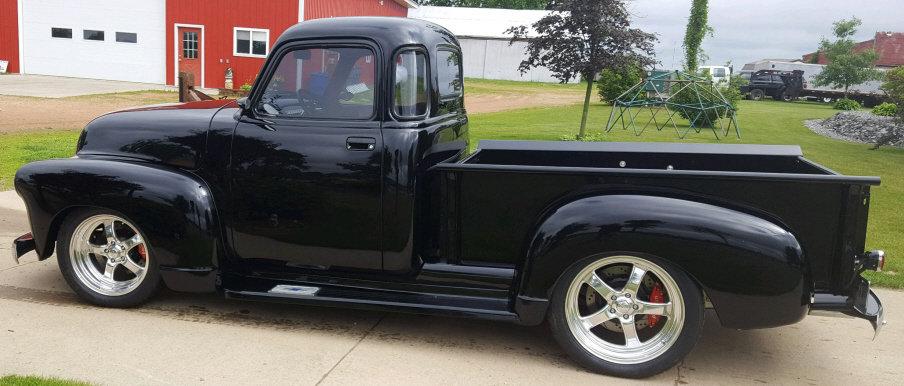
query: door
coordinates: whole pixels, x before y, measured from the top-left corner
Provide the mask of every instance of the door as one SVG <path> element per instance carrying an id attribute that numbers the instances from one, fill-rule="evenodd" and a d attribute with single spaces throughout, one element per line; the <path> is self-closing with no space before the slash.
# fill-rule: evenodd
<path id="1" fill-rule="evenodd" d="M 178 65 L 178 71 L 194 74 L 194 85 L 199 88 L 202 87 L 201 68 L 201 56 L 202 54 L 200 45 L 201 33 L 201 29 L 193 27 L 178 27 L 178 45 L 177 49 Z"/>
<path id="2" fill-rule="evenodd" d="M 231 216 L 234 249 L 240 264 L 253 269 L 275 272 L 348 269 L 382 270 L 381 233 L 381 167 L 383 150 L 380 122 L 376 117 L 373 50 L 364 46 L 305 46 L 286 51 L 270 65 L 263 91 L 256 89 L 250 102 L 250 116 L 241 117 L 234 133 L 230 166 L 232 207 Z"/>

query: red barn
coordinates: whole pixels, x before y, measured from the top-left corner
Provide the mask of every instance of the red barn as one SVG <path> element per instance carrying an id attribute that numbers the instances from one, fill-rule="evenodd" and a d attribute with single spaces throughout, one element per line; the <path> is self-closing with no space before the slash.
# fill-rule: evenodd
<path id="1" fill-rule="evenodd" d="M 19 73 L 19 25 L 17 0 L 0 0 L 0 60 L 8 62 L 7 72 L 14 73 Z"/>
<path id="2" fill-rule="evenodd" d="M 180 71 L 194 73 L 197 85 L 210 88 L 226 88 L 227 71 L 232 73 L 232 89 L 252 83 L 272 45 L 282 32 L 299 21 L 320 18 L 346 16 L 391 16 L 406 17 L 408 8 L 416 5 L 411 0 L 271 0 L 263 2 L 238 2 L 222 0 L 168 0 L 166 6 L 166 51 L 167 59 L 166 80 L 168 84 L 174 84 L 175 75 Z"/>
<path id="3" fill-rule="evenodd" d="M 272 45 L 283 31 L 302 20 L 344 16 L 391 16 L 406 17 L 408 9 L 417 6 L 412 0 L 277 0 L 255 1 L 215 0 L 95 0 L 91 1 L 51 0 L 0 0 L 0 60 L 8 62 L 7 72 L 129 81 L 136 82 L 174 84 L 179 71 L 194 73 L 197 86 L 212 88 L 226 88 L 228 75 L 234 89 L 252 83 Z"/>

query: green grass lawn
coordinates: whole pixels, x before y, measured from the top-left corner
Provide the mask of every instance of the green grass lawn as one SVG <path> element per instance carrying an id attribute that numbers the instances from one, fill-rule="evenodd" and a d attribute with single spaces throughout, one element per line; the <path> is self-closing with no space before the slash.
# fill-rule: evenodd
<path id="1" fill-rule="evenodd" d="M 867 245 L 868 249 L 883 248 L 888 252 L 889 260 L 884 273 L 868 274 L 875 284 L 889 287 L 904 288 L 904 259 L 898 256 L 904 254 L 904 155 L 904 149 L 883 148 L 877 151 L 868 150 L 870 146 L 829 139 L 813 133 L 803 126 L 803 120 L 828 117 L 835 113 L 828 105 L 802 102 L 790 103 L 767 101 L 741 101 L 739 120 L 742 135 L 740 140 L 733 137 L 719 141 L 706 131 L 697 134 L 691 133 L 686 140 L 679 140 L 672 128 L 658 132 L 649 129 L 640 137 L 634 136 L 632 132 L 615 129 L 609 134 L 602 134 L 602 129 L 608 119 L 610 107 L 600 104 L 591 105 L 589 127 L 596 137 L 608 141 L 669 141 L 727 143 L 799 144 L 807 157 L 839 172 L 851 175 L 876 175 L 883 178 L 882 185 L 873 189 Z M 472 148 L 482 139 L 510 139 L 557 140 L 577 134 L 581 111 L 580 105 L 559 107 L 526 109 L 475 115 L 471 116 L 471 132 Z M 51 131 L 22 134 L 0 135 L 0 190 L 11 188 L 14 171 L 21 165 L 32 160 L 72 156 L 78 131 Z M 479 86 L 489 90 L 496 86 L 508 89 L 527 87 L 515 82 L 479 81 L 469 80 L 469 93 Z M 528 84 L 529 87 L 579 87 L 579 85 Z"/>
<path id="2" fill-rule="evenodd" d="M 828 105 L 802 102 L 791 103 L 768 101 L 742 101 L 739 110 L 740 140 L 733 137 L 719 141 L 714 138 L 711 132 L 691 133 L 686 140 L 679 140 L 673 129 L 667 129 L 660 132 L 648 129 L 639 137 L 632 132 L 614 128 L 610 134 L 601 134 L 611 111 L 609 106 L 597 104 L 590 107 L 589 125 L 595 137 L 608 141 L 671 141 L 721 143 L 800 144 L 806 157 L 844 174 L 882 176 L 882 185 L 872 189 L 867 249 L 885 249 L 889 257 L 884 273 L 868 273 L 870 280 L 879 285 L 904 289 L 904 261 L 900 255 L 904 254 L 904 169 L 904 149 L 886 148 L 875 151 L 868 150 L 871 146 L 829 139 L 813 133 L 802 124 L 803 120 L 828 117 L 837 112 Z M 507 139 L 556 140 L 577 134 L 581 113 L 581 105 L 563 107 L 527 109 L 471 116 L 471 146 L 475 148 L 479 139 Z"/>
<path id="3" fill-rule="evenodd" d="M 7 375 L 0 377 L 0 386 L 86 386 L 91 385 L 88 383 L 48 377 L 30 376 Z"/>
<path id="4" fill-rule="evenodd" d="M 56 130 L 54 131 L 39 131 L 26 133 L 8 134 L 0 134 L 0 190 L 7 190 L 12 188 L 15 171 L 23 164 L 34 161 L 51 158 L 69 157 L 74 155 L 75 147 L 80 131 L 72 130 Z"/>

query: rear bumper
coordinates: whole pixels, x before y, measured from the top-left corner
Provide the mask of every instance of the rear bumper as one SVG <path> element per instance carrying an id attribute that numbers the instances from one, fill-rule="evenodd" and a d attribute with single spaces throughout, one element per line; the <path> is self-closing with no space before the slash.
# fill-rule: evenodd
<path id="1" fill-rule="evenodd" d="M 884 314 L 885 310 L 879 298 L 869 287 L 869 283 L 866 279 L 860 278 L 860 281 L 853 295 L 849 296 L 825 294 L 818 293 L 814 295 L 814 301 L 810 308 L 810 315 L 837 316 L 845 315 L 866 320 L 870 322 L 874 329 L 874 339 L 886 322 Z"/>
<path id="2" fill-rule="evenodd" d="M 13 260 L 17 265 L 19 262 L 19 258 L 25 254 L 31 251 L 35 250 L 36 245 L 33 237 L 31 233 L 27 233 L 13 240 L 11 251 Z"/>

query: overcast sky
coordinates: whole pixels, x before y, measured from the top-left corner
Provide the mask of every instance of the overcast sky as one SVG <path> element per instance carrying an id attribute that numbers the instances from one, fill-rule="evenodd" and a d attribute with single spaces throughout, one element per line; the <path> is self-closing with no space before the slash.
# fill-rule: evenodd
<path id="1" fill-rule="evenodd" d="M 856 16 L 863 21 L 856 37 L 858 41 L 871 39 L 876 31 L 904 32 L 904 0 L 711 0 L 709 8 L 709 24 L 714 30 L 714 34 L 704 39 L 703 48 L 710 59 L 705 64 L 721 65 L 730 59 L 737 69 L 746 63 L 765 58 L 798 58 L 803 54 L 815 51 L 821 38 L 831 36 L 831 23 L 836 20 Z M 634 17 L 633 26 L 658 35 L 659 41 L 656 46 L 657 58 L 665 69 L 679 69 L 683 60 L 682 42 L 690 7 L 691 0 L 634 0 L 627 3 Z"/>

